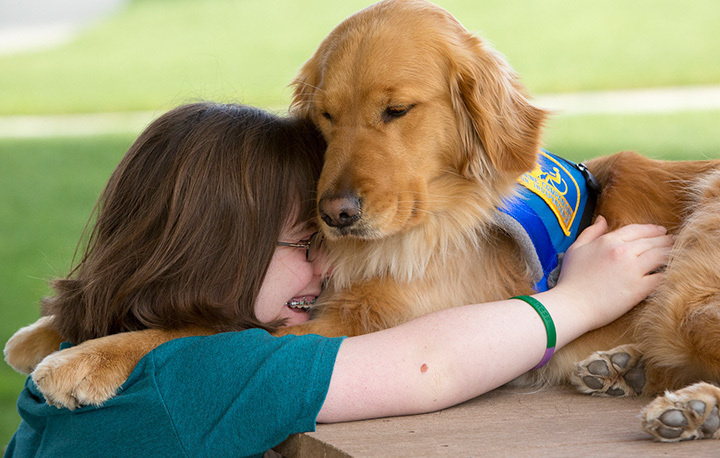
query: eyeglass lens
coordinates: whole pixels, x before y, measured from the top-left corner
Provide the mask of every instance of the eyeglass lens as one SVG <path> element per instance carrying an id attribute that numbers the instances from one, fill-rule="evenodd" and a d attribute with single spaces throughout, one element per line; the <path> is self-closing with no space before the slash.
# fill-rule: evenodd
<path id="1" fill-rule="evenodd" d="M 306 257 L 307 261 L 312 262 L 317 258 L 318 253 L 323 241 L 323 236 L 321 232 L 315 232 L 309 239 L 306 253 Z"/>

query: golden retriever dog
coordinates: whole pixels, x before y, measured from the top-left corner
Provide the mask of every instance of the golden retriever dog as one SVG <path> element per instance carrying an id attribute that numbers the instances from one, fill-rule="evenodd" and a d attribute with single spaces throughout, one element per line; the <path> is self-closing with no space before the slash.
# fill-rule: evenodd
<path id="1" fill-rule="evenodd" d="M 532 104 L 506 60 L 444 10 L 423 0 L 385 0 L 351 16 L 332 31 L 301 69 L 294 85 L 292 111 L 315 122 L 329 144 L 318 188 L 318 208 L 333 264 L 333 274 L 310 322 L 281 333 L 317 333 L 330 336 L 362 334 L 393 326 L 440 308 L 497 300 L 534 292 L 529 265 L 516 243 L 497 222 L 498 206 L 514 192 L 517 179 L 537 164 L 545 112 Z M 521 385 L 574 384 L 584 393 L 618 396 L 654 395 L 675 389 L 654 401 L 643 412 L 643 427 L 658 440 L 674 441 L 692 438 L 720 438 L 720 390 L 707 382 L 720 382 L 720 161 L 664 162 L 627 152 L 592 160 L 585 163 L 602 185 L 596 209 L 614 228 L 631 223 L 653 223 L 665 226 L 679 237 L 667 269 L 667 282 L 655 295 L 612 324 L 587 334 L 558 352 L 546 367 L 527 373 L 515 382 Z M 35 370 L 42 375 L 45 393 L 76 389 L 77 380 L 89 375 L 94 385 L 85 387 L 91 401 L 110 396 L 127 375 L 117 368 L 134 366 L 134 356 L 118 352 L 109 372 L 78 371 L 71 358 L 52 355 Z M 140 342 L 115 335 L 123 349 L 143 347 Z M 57 361 L 70 363 L 67 371 Z M 110 388 L 98 392 L 103 383 Z"/>

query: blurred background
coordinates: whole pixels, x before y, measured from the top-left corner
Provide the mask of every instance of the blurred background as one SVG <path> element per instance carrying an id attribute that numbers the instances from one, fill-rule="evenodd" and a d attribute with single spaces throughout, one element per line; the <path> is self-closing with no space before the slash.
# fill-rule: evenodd
<path id="1" fill-rule="evenodd" d="M 38 300 L 48 293 L 47 279 L 67 273 L 83 228 L 110 173 L 133 140 L 153 117 L 179 104 L 196 100 L 239 101 L 284 113 L 290 99 L 289 82 L 323 37 L 345 17 L 373 2 L 357 0 L 317 0 L 310 2 L 283 0 L 0 0 L 0 279 L 0 342 L 4 343 L 15 330 L 39 317 Z M 630 148 L 653 157 L 673 160 L 720 158 L 720 2 L 709 0 L 603 0 L 437 0 L 471 30 L 480 34 L 506 55 L 540 105 L 557 111 L 547 128 L 546 145 L 551 151 L 577 161 Z M 7 444 L 19 421 L 14 402 L 26 379 L 0 364 L 0 446 Z"/>

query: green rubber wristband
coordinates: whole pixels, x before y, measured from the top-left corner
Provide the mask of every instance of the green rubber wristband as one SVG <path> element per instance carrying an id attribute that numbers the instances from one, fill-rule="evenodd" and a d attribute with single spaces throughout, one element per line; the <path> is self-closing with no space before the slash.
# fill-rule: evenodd
<path id="1" fill-rule="evenodd" d="M 555 325 L 550 314 L 541 302 L 534 298 L 526 295 L 512 297 L 511 299 L 518 299 L 523 301 L 530 305 L 539 315 L 545 325 L 547 336 L 547 347 L 544 355 L 542 359 L 532 370 L 539 369 L 548 363 L 554 354 L 557 338 Z"/>

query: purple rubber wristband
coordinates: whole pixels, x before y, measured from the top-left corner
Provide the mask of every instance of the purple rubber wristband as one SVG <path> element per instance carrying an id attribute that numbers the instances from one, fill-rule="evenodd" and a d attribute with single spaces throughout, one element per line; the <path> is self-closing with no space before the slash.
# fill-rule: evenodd
<path id="1" fill-rule="evenodd" d="M 551 347 L 547 348 L 541 361 L 534 367 L 530 370 L 535 370 L 540 368 L 547 364 L 551 359 L 554 353 L 555 349 L 555 347 Z"/>

